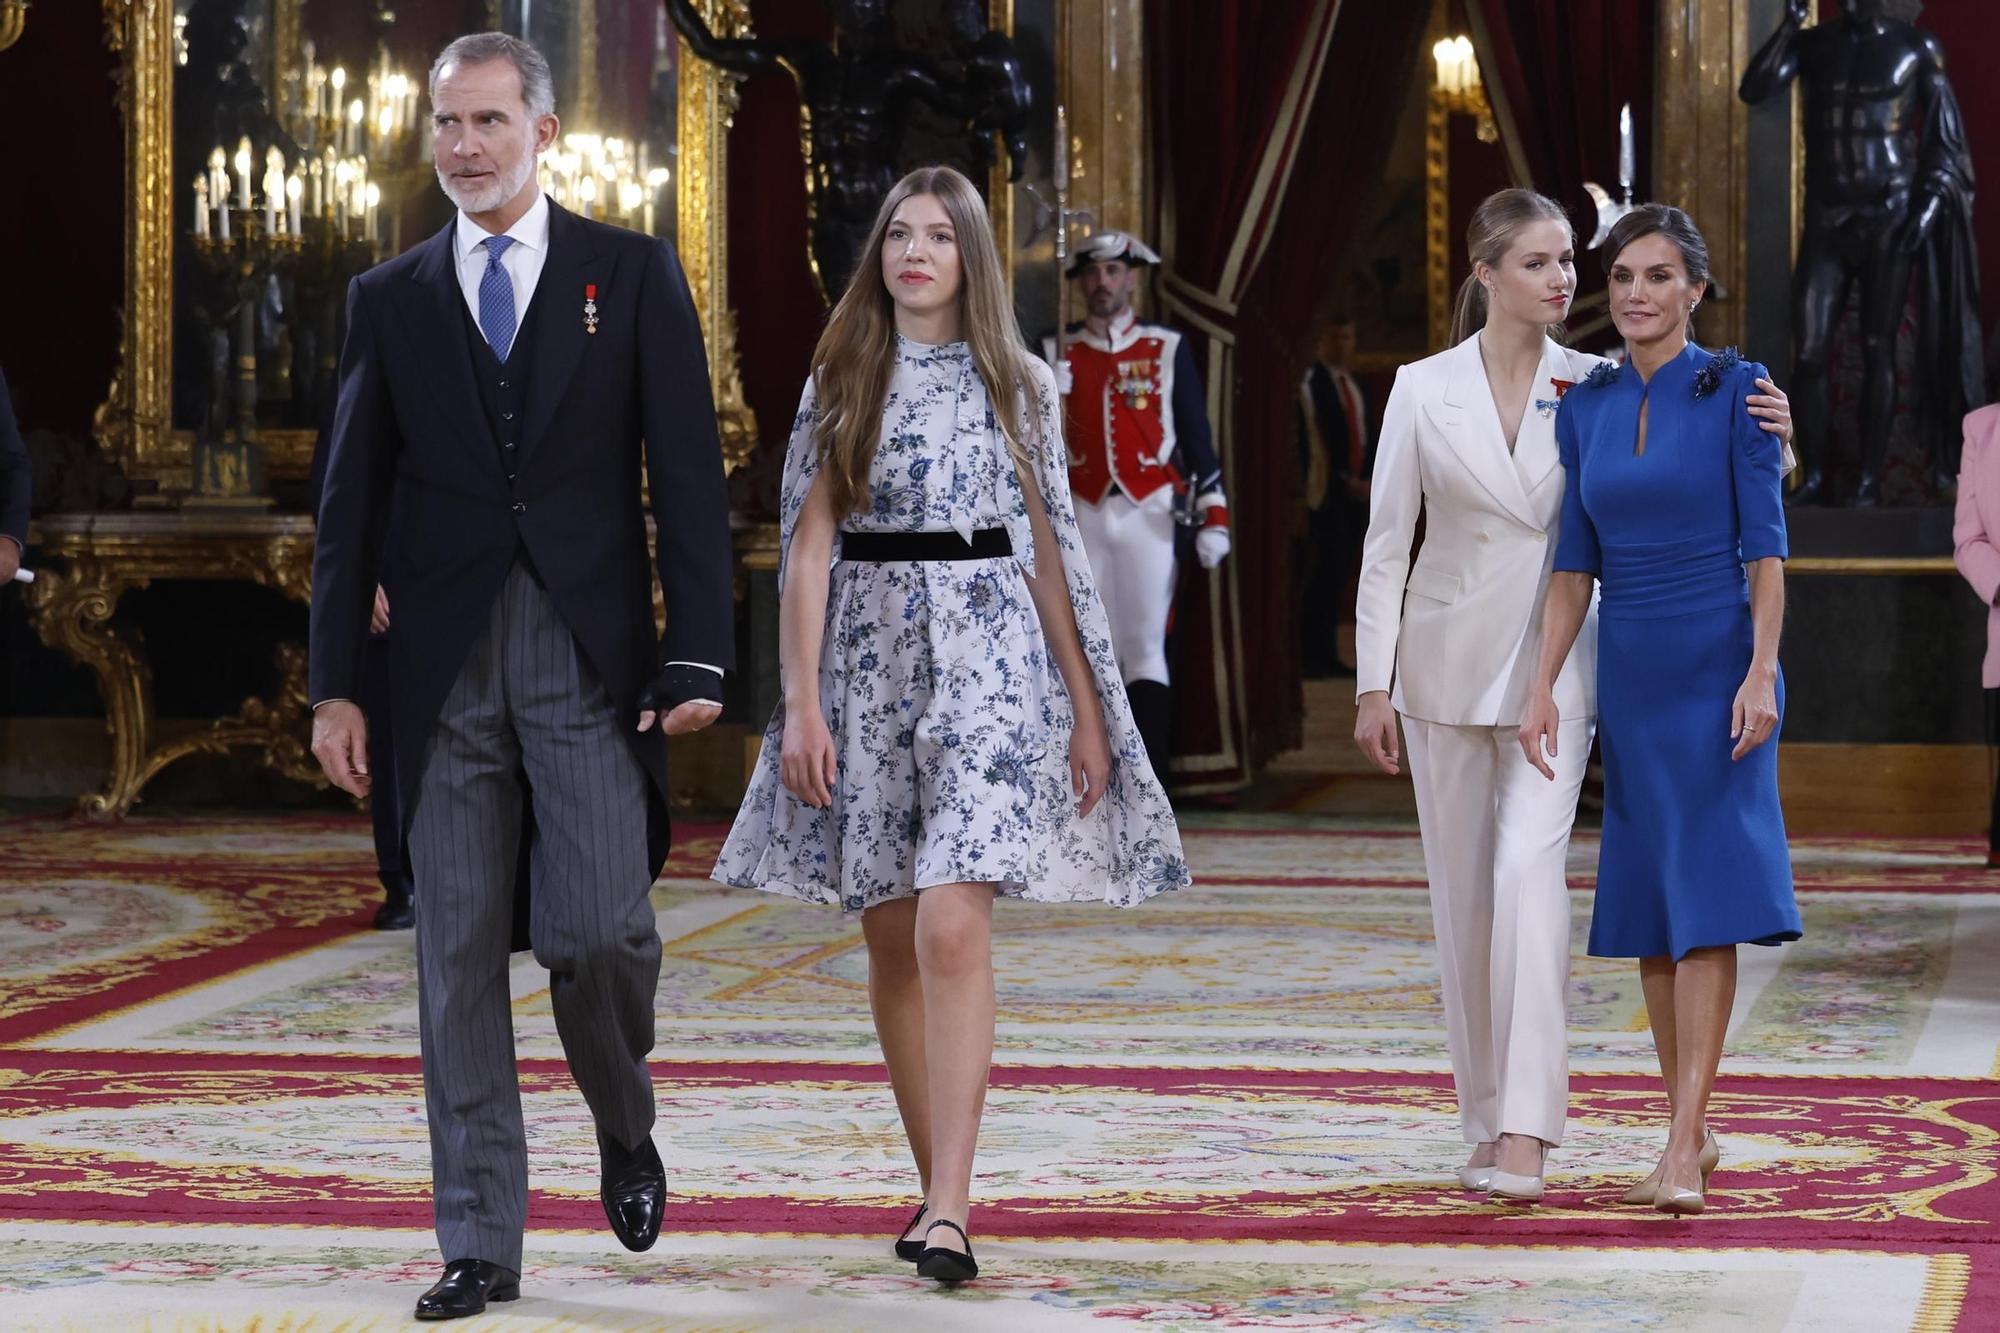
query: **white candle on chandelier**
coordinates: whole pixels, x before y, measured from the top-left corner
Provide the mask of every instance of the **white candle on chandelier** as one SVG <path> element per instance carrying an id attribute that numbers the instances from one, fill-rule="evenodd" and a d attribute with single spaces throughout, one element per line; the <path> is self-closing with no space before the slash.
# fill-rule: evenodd
<path id="1" fill-rule="evenodd" d="M 586 220 L 593 216 L 592 207 L 598 192 L 595 174 L 584 174 L 577 184 L 577 194 L 581 205 L 582 215 Z"/>
<path id="2" fill-rule="evenodd" d="M 296 170 L 289 177 L 284 185 L 288 208 L 288 220 L 291 233 L 295 235 L 301 234 L 301 207 L 303 192 L 303 180 Z"/>
<path id="3" fill-rule="evenodd" d="M 194 233 L 197 238 L 206 239 L 211 235 L 208 216 L 209 204 L 208 178 L 204 175 L 198 175 L 194 181 L 195 208 L 194 217 Z"/>
<path id="4" fill-rule="evenodd" d="M 347 109 L 345 153 L 354 154 L 362 151 L 361 145 L 364 113 L 364 106 L 359 98 L 350 101 Z"/>
<path id="5" fill-rule="evenodd" d="M 366 188 L 366 201 L 365 232 L 368 240 L 372 243 L 379 239 L 378 225 L 379 221 L 378 211 L 381 195 L 379 186 L 371 182 Z"/>
<path id="6" fill-rule="evenodd" d="M 248 211 L 252 206 L 252 198 L 250 173 L 251 165 L 251 143 L 248 137 L 244 136 L 240 140 L 234 163 L 237 175 L 238 193 L 238 207 Z"/>
<path id="7" fill-rule="evenodd" d="M 344 91 L 346 80 L 346 72 L 344 67 L 336 66 L 329 77 L 325 106 L 321 112 L 322 118 L 337 118 L 341 113 L 344 106 Z"/>
<path id="8" fill-rule="evenodd" d="M 348 228 L 347 223 L 349 213 L 348 202 L 352 187 L 352 168 L 350 163 L 341 160 L 333 172 L 334 183 L 331 192 L 331 205 L 337 233 L 342 240 L 346 238 Z"/>
<path id="9" fill-rule="evenodd" d="M 263 179 L 267 233 L 275 233 L 278 229 L 280 212 L 283 206 L 284 194 L 284 162 L 282 154 L 275 146 L 267 150 L 266 169 Z"/>
<path id="10" fill-rule="evenodd" d="M 227 185 L 225 175 L 226 156 L 223 149 L 219 146 L 212 151 L 208 161 L 208 192 L 212 206 L 219 209 L 227 207 Z"/>

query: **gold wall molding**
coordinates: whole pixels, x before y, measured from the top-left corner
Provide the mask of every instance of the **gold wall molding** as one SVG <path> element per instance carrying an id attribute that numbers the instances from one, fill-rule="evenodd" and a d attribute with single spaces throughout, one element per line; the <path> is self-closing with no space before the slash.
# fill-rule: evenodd
<path id="1" fill-rule="evenodd" d="M 175 439 L 171 429 L 173 217 L 171 192 L 174 169 L 172 153 L 173 7 L 169 0 L 102 0 L 107 45 L 121 57 L 116 91 L 125 129 L 125 291 L 119 359 L 108 397 L 94 416 L 94 435 L 110 457 L 135 481 L 158 481 L 162 490 L 184 493 L 190 485 L 187 441 Z"/>
<path id="2" fill-rule="evenodd" d="M 1433 352 L 1447 345 L 1452 314 L 1449 218 L 1449 99 L 1442 89 L 1432 86 L 1426 103 L 1425 155 L 1426 286 L 1428 321 L 1428 347 Z"/>
<path id="3" fill-rule="evenodd" d="M 1737 99 L 1736 88 L 1753 51 L 1749 0 L 1659 0 L 1655 73 L 1654 159 L 1658 201 L 1680 206 L 1695 219 L 1709 245 L 1712 278 L 1720 284 L 1727 298 L 1706 303 L 1699 323 L 1700 341 L 1709 346 L 1737 345 L 1744 342 L 1747 235 L 1744 220 L 1748 205 L 1747 142 L 1750 109 Z"/>
<path id="4" fill-rule="evenodd" d="M 726 470 L 732 472 L 747 461 L 757 445 L 757 423 L 742 389 L 734 310 L 728 305 L 727 176 L 727 135 L 739 104 L 738 79 L 695 57 L 684 38 L 677 35 L 677 107 L 680 178 L 676 192 L 678 248 L 702 324 Z M 722 39 L 752 37 L 749 0 L 698 0 L 697 8 L 712 32 Z"/>
<path id="5" fill-rule="evenodd" d="M 1151 210 L 1145 60 L 1145 33 L 1141 0 L 1060 0 L 1058 11 L 1057 82 L 1070 119 L 1071 207 L 1093 212 L 1097 229 L 1128 230 L 1158 248 L 1161 238 L 1146 236 Z"/>
<path id="6" fill-rule="evenodd" d="M 1786 562 L 1787 575 L 1943 576 L 1958 577 L 1958 570 L 1951 555 L 1899 557 L 1793 557 Z"/>

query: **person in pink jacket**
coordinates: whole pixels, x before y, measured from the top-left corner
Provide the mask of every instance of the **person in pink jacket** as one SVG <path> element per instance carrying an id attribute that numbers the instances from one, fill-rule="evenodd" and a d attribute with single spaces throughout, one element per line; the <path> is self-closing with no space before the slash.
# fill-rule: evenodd
<path id="1" fill-rule="evenodd" d="M 1982 668 L 1982 685 L 1988 692 L 1988 720 L 2000 718 L 2000 655 L 2000 405 L 1989 405 L 1969 413 L 1964 420 L 1964 439 L 1953 532 L 1956 567 L 1988 607 L 1988 648 Z M 1996 784 L 1989 827 L 1988 867 L 2000 868 L 2000 784 Z"/>

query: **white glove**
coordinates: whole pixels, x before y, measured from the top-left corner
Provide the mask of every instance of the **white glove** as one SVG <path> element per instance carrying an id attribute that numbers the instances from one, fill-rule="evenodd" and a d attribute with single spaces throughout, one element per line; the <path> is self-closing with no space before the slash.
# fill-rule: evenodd
<path id="1" fill-rule="evenodd" d="M 1204 569 L 1213 569 L 1230 553 L 1231 539 L 1228 528 L 1223 526 L 1209 526 L 1202 529 L 1196 534 L 1195 545 L 1197 558 Z"/>
<path id="2" fill-rule="evenodd" d="M 1069 395 L 1073 390 L 1073 372 L 1067 358 L 1063 357 L 1053 365 L 1058 393 L 1065 396 Z"/>

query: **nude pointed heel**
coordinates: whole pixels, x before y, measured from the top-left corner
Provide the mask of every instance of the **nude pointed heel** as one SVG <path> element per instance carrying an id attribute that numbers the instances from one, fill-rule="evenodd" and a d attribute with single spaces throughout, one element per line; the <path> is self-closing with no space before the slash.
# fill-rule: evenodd
<path id="1" fill-rule="evenodd" d="M 1701 1174 L 1702 1192 L 1694 1197 L 1699 1199 L 1706 1193 L 1709 1180 L 1719 1165 L 1720 1157 L 1719 1145 L 1711 1129 L 1705 1132 L 1704 1146 L 1698 1158 L 1698 1165 Z M 1658 1168 L 1654 1172 L 1620 1197 L 1621 1204 L 1637 1206 L 1658 1206 Z M 1688 1191 L 1680 1191 L 1681 1194 L 1694 1194 Z M 1700 1206 L 1691 1211 L 1700 1212 Z"/>

